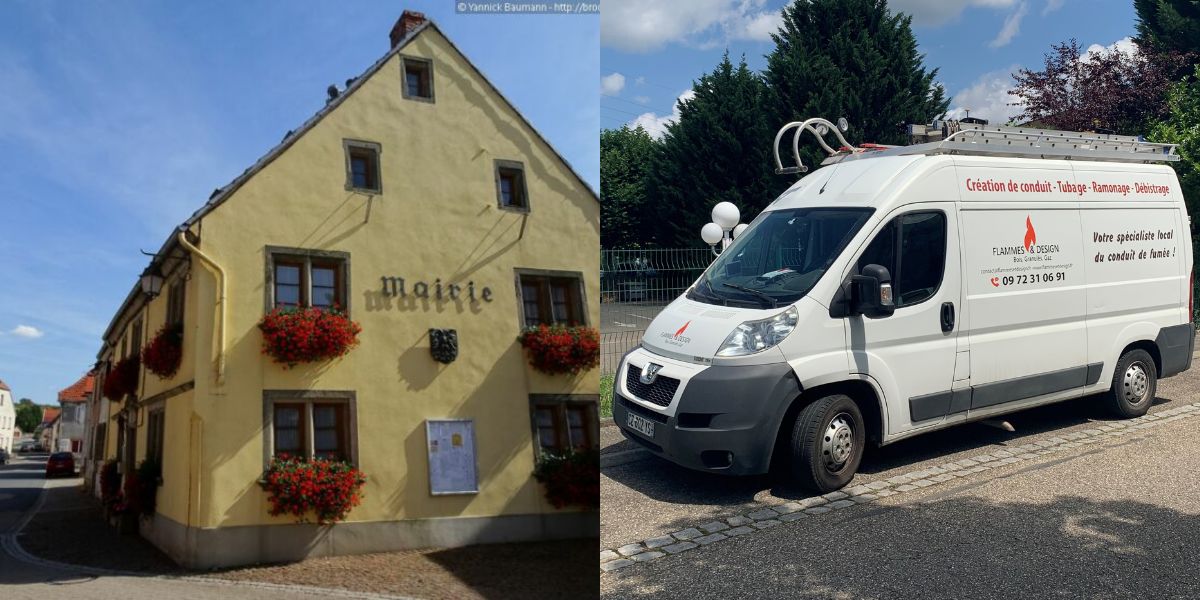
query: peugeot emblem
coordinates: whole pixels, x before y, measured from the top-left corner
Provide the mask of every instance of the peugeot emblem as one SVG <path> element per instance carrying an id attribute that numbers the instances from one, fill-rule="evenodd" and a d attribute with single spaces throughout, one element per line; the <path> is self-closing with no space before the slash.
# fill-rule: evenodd
<path id="1" fill-rule="evenodd" d="M 650 385 L 654 383 L 657 377 L 658 372 L 662 369 L 662 365 L 651 363 L 649 363 L 642 372 L 640 379 L 641 383 L 648 385 Z"/>

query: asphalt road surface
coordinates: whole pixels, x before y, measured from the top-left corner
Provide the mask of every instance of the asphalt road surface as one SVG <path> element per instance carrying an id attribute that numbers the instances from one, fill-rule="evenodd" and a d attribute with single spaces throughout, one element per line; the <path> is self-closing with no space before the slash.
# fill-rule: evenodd
<path id="1" fill-rule="evenodd" d="M 1200 410 L 1145 429 L 1129 428 L 1126 433 L 869 502 L 811 516 L 603 574 L 600 586 L 605 597 L 721 598 L 744 597 L 841 598 L 1200 598 L 1200 570 L 1195 561 L 1200 525 Z M 729 478 L 686 471 L 615 440 L 613 428 L 603 430 L 601 548 L 614 548 L 759 508 L 802 500 L 809 495 L 773 477 Z M 1016 433 L 974 424 L 922 436 L 870 452 L 853 487 L 1004 449 L 1076 436 L 1114 423 L 1091 398 L 1010 415 Z M 1200 368 L 1161 382 L 1152 414 L 1173 412 L 1200 399 Z"/>
<path id="2" fill-rule="evenodd" d="M 62 600 L 159 600 L 163 598 L 186 600 L 285 599 L 304 598 L 353 597 L 345 593 L 313 591 L 296 588 L 287 589 L 225 583 L 167 578 L 114 575 L 98 575 L 71 568 L 57 568 L 34 562 L 10 551 L 14 535 L 24 516 L 37 507 L 37 501 L 46 486 L 79 486 L 80 478 L 60 478 L 47 481 L 44 476 L 46 454 L 14 455 L 13 462 L 0 467 L 0 542 L 0 599 Z"/>

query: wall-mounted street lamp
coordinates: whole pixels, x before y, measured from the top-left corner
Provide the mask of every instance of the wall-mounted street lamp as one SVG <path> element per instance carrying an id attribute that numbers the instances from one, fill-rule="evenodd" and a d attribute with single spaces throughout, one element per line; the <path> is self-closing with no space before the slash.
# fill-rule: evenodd
<path id="1" fill-rule="evenodd" d="M 141 289 L 143 293 L 147 298 L 152 299 L 160 294 L 164 280 L 163 276 L 154 265 L 148 267 L 142 274 L 140 278 Z"/>
<path id="2" fill-rule="evenodd" d="M 701 237 L 712 249 L 715 256 L 721 254 L 716 248 L 717 243 L 721 243 L 721 251 L 727 248 L 748 226 L 744 224 L 739 224 L 740 216 L 740 211 L 735 205 L 729 202 L 720 202 L 713 207 L 711 214 L 712 222 L 704 225 L 701 231 Z"/>

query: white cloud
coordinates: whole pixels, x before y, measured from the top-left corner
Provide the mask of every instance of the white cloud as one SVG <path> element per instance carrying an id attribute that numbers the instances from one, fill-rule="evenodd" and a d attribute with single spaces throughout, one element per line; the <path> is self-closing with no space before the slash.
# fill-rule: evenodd
<path id="1" fill-rule="evenodd" d="M 1027 12 L 1028 7 L 1026 2 L 1021 2 L 1016 11 L 1010 14 L 1005 20 L 1001 28 L 996 37 L 989 44 L 990 47 L 995 48 L 1003 47 L 1009 43 L 1015 35 L 1019 34 L 1020 24 Z"/>
<path id="2" fill-rule="evenodd" d="M 970 116 L 987 119 L 992 125 L 1004 125 L 1022 112 L 1022 106 L 1009 106 L 1020 99 L 1007 93 L 1013 88 L 1011 73 L 1019 69 L 1019 65 L 1013 65 L 1008 68 L 985 73 L 979 77 L 968 87 L 954 94 L 952 98 L 952 109 L 948 111 L 946 117 L 952 119 L 964 118 L 969 110 Z"/>
<path id="3" fill-rule="evenodd" d="M 1042 11 L 1042 15 L 1044 16 L 1061 8 L 1065 2 L 1065 0 L 1047 0 L 1046 5 Z"/>
<path id="4" fill-rule="evenodd" d="M 601 93 L 606 95 L 615 96 L 621 92 L 625 86 L 626 79 L 624 75 L 618 72 L 615 72 L 601 78 Z"/>
<path id="5" fill-rule="evenodd" d="M 604 9 L 601 13 L 601 42 L 603 46 L 634 53 L 650 52 L 671 43 L 679 43 L 706 47 L 737 40 L 750 40 L 765 41 L 782 24 L 782 17 L 779 10 L 766 6 L 766 0 L 605 0 Z"/>
<path id="6" fill-rule="evenodd" d="M 1094 43 L 1089 46 L 1081 56 L 1083 62 L 1089 60 L 1092 54 L 1101 53 L 1108 53 L 1116 50 L 1127 55 L 1132 55 L 1137 53 L 1138 49 L 1131 37 L 1128 36 L 1106 46 L 1102 46 Z"/>
<path id="7" fill-rule="evenodd" d="M 11 334 L 28 339 L 34 339 L 42 337 L 44 333 L 35 327 L 26 325 L 19 325 L 10 331 Z"/>
<path id="8" fill-rule="evenodd" d="M 995 9 L 1005 9 L 1018 5 L 1018 0 L 893 0 L 888 3 L 890 9 L 896 12 L 901 12 L 911 15 L 915 26 L 937 27 L 956 19 L 968 7 L 979 7 Z"/>
<path id="9" fill-rule="evenodd" d="M 650 101 L 650 97 L 640 95 L 633 98 L 637 103 L 644 104 L 648 104 Z"/>
<path id="10" fill-rule="evenodd" d="M 647 131 L 650 136 L 655 139 L 660 139 L 666 132 L 668 125 L 675 122 L 679 119 L 680 115 L 679 103 L 688 101 L 696 95 L 693 90 L 689 89 L 680 94 L 672 110 L 672 114 L 660 116 L 653 112 L 644 113 L 629 123 L 630 128 L 640 126 Z"/>
<path id="11" fill-rule="evenodd" d="M 638 76 L 634 81 L 636 85 L 643 85 L 647 82 L 644 76 Z"/>

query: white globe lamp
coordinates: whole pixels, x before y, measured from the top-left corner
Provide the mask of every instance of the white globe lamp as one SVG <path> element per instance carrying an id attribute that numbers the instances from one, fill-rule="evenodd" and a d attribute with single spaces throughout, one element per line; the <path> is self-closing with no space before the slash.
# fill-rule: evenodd
<path id="1" fill-rule="evenodd" d="M 711 213 L 712 221 L 724 231 L 730 231 L 737 225 L 740 219 L 740 211 L 735 205 L 729 202 L 720 202 L 714 206 Z"/>
<path id="2" fill-rule="evenodd" d="M 732 231 L 732 238 L 737 239 L 743 231 L 744 232 L 748 227 L 748 224 L 742 223 L 737 225 L 736 225 Z"/>
<path id="3" fill-rule="evenodd" d="M 723 239 L 723 231 L 721 227 L 715 223 L 709 223 L 704 225 L 701 231 L 701 236 L 705 243 L 711 246 L 718 244 Z"/>

